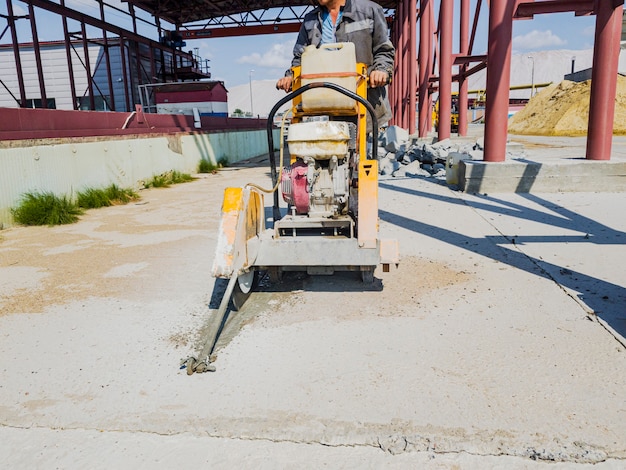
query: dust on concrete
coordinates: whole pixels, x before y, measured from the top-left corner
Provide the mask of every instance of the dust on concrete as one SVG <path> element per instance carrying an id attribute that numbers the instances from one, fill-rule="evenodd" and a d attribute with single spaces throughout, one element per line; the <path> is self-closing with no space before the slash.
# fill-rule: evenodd
<path id="1" fill-rule="evenodd" d="M 591 83 L 591 79 L 578 83 L 565 80 L 559 83 L 547 87 L 532 97 L 524 108 L 513 115 L 509 121 L 508 131 L 512 134 L 556 136 L 581 136 L 587 134 L 588 126 Z M 615 112 L 613 132 L 616 135 L 626 135 L 626 77 L 618 76 L 615 104 Z"/>
<path id="2" fill-rule="evenodd" d="M 152 287 L 155 278 L 159 283 L 168 282 L 168 271 L 189 262 L 190 254 L 181 252 L 179 258 L 170 256 L 164 260 L 162 255 L 186 239 L 195 238 L 200 246 L 209 236 L 207 227 L 198 227 L 197 218 L 209 210 L 202 199 L 194 202 L 196 191 L 204 191 L 202 181 L 190 186 L 193 190 L 185 191 L 175 188 L 149 190 L 142 192 L 142 200 L 138 203 L 87 211 L 77 224 L 51 227 L 43 226 L 25 227 L 19 226 L 4 230 L 0 242 L 0 277 L 7 280 L 0 291 L 0 316 L 10 314 L 41 313 L 51 306 L 91 297 L 103 298 L 117 296 L 128 298 L 158 296 L 159 290 Z M 188 192 L 191 198 L 180 206 L 172 201 Z M 158 263 L 160 273 L 152 268 Z M 169 282 L 183 282 L 173 279 Z"/>
<path id="3" fill-rule="evenodd" d="M 454 270 L 444 263 L 415 257 L 404 257 L 397 268 L 385 273 L 379 266 L 375 272 L 374 283 L 363 283 L 358 272 L 337 272 L 331 276 L 311 275 L 301 272 L 285 272 L 281 281 L 271 281 L 266 273 L 261 272 L 259 285 L 250 296 L 240 311 L 227 311 L 227 322 L 216 346 L 216 352 L 226 347 L 243 328 L 249 326 L 254 327 L 257 322 L 265 328 L 280 325 L 284 326 L 296 323 L 314 321 L 331 318 L 335 321 L 353 321 L 376 317 L 393 317 L 422 315 L 419 308 L 422 303 L 426 304 L 439 289 L 466 283 L 474 276 L 467 272 Z M 200 331 L 175 336 L 169 339 L 176 347 L 187 346 L 190 342 L 181 338 L 194 337 L 195 349 L 201 349 L 206 339 L 204 334 L 218 309 L 218 301 L 213 303 L 214 310 L 208 314 L 205 323 Z M 216 282 L 217 298 L 224 292 Z M 303 304 L 311 305 L 310 309 L 294 308 Z"/>
<path id="4" fill-rule="evenodd" d="M 69 233 L 44 227 L 26 227 L 13 230 L 10 237 L 19 239 L 19 243 L 5 241 L 0 247 L 2 258 L 0 269 L 1 277 L 14 278 L 15 288 L 8 292 L 0 292 L 0 315 L 15 313 L 35 313 L 42 312 L 51 305 L 65 303 L 90 296 L 105 297 L 119 295 L 128 290 L 129 283 L 140 284 L 146 270 L 150 269 L 145 260 L 154 257 L 160 245 L 174 242 L 164 242 L 146 246 L 120 246 L 116 242 L 88 240 L 85 235 Z M 32 283 L 33 274 L 40 274 L 39 281 Z M 30 267 L 30 270 L 20 271 L 20 267 Z M 22 283 L 15 277 L 23 277 Z M 120 214 L 119 218 L 124 219 L 126 215 Z"/>

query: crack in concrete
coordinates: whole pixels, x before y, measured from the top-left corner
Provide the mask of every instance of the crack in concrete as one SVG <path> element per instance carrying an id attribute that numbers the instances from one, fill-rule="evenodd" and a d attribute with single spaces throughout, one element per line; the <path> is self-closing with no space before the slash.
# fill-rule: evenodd
<path id="1" fill-rule="evenodd" d="M 519 254 L 523 256 L 539 270 L 543 274 L 552 281 L 583 310 L 588 319 L 597 323 L 626 351 L 626 342 L 616 333 L 612 329 L 608 324 L 599 318 L 594 310 L 578 297 L 574 295 L 556 278 L 541 265 L 538 260 L 524 252 L 515 242 L 515 237 L 506 236 L 498 227 L 476 210 L 476 208 L 463 199 L 457 196 L 461 201 L 471 209 L 483 220 L 488 224 L 503 238 L 513 245 L 513 249 Z"/>
<path id="2" fill-rule="evenodd" d="M 319 439 L 290 439 L 286 437 L 240 436 L 234 436 L 228 433 L 220 433 L 205 431 L 195 432 L 183 431 L 158 432 L 149 430 L 125 429 L 108 429 L 76 427 L 35 426 L 37 425 L 20 426 L 0 423 L 0 427 L 26 431 L 30 430 L 53 431 L 110 433 L 141 434 L 167 437 L 191 435 L 215 439 L 235 441 L 264 442 L 278 444 L 313 445 L 336 448 L 375 448 L 392 455 L 398 455 L 408 453 L 424 453 L 436 455 L 460 455 L 465 454 L 477 457 L 513 457 L 537 461 L 569 463 L 588 463 L 593 464 L 605 462 L 611 460 L 626 462 L 626 450 L 614 454 L 608 453 L 593 446 L 581 442 L 561 443 L 561 450 L 557 451 L 543 447 L 527 446 L 521 445 L 517 448 L 512 448 L 502 440 L 501 445 L 508 447 L 499 452 L 479 451 L 466 448 L 450 448 L 451 442 L 444 436 L 403 435 L 373 436 L 370 440 L 363 442 L 330 442 Z M 456 442 L 460 447 L 464 447 L 463 442 Z M 471 447 L 471 442 L 465 443 Z"/>

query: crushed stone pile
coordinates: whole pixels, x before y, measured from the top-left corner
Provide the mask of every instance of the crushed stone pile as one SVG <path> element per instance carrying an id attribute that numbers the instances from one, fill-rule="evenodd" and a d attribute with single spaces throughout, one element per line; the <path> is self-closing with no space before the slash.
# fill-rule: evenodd
<path id="1" fill-rule="evenodd" d="M 484 147 L 482 138 L 475 141 L 469 140 L 461 140 L 454 142 L 448 139 L 432 143 L 430 139 L 420 139 L 415 136 L 409 136 L 408 130 L 395 126 L 390 126 L 378 136 L 378 150 L 379 172 L 382 176 L 417 178 L 432 178 L 436 180 L 446 180 L 446 165 L 450 165 L 452 156 L 457 161 L 469 159 L 482 160 Z"/>
<path id="2" fill-rule="evenodd" d="M 565 80 L 557 84 L 546 87 L 531 99 L 526 106 L 511 117 L 509 121 L 508 130 L 510 134 L 557 136 L 577 136 L 586 135 L 588 126 L 591 80 L 578 83 Z M 626 77 L 618 76 L 613 133 L 617 135 L 626 135 Z"/>

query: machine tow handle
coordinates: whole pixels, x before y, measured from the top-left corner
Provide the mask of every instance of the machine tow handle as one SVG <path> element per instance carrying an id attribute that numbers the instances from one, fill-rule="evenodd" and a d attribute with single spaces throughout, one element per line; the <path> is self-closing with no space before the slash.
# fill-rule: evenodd
<path id="1" fill-rule="evenodd" d="M 228 308 L 228 304 L 234 289 L 235 285 L 238 281 L 237 272 L 234 272 L 229 281 L 214 320 L 210 325 L 206 341 L 202 349 L 197 358 L 193 356 L 188 357 L 181 365 L 181 368 L 186 368 L 187 375 L 191 375 L 194 373 L 211 372 L 215 372 L 216 368 L 212 363 L 214 358 L 211 355 L 216 345 L 220 329 L 222 326 Z"/>
<path id="2" fill-rule="evenodd" d="M 246 246 L 236 246 L 236 250 L 233 257 L 232 266 L 232 270 L 228 284 L 224 293 L 218 309 L 209 325 L 204 344 L 200 353 L 196 356 L 190 356 L 181 363 L 181 369 L 186 368 L 187 375 L 191 375 L 195 373 L 209 372 L 213 372 L 217 369 L 212 363 L 215 359 L 213 353 L 216 347 L 219 336 L 227 320 L 227 314 L 229 303 L 240 274 L 244 267 L 247 257 Z M 237 220 L 235 240 L 241 240 L 244 236 L 246 228 L 246 217 L 238 217 Z"/>
<path id="3" fill-rule="evenodd" d="M 276 159 L 274 151 L 273 126 L 273 122 L 274 116 L 280 107 L 289 101 L 310 89 L 319 88 L 329 88 L 347 96 L 357 101 L 361 104 L 365 106 L 371 117 L 372 121 L 372 129 L 378 129 L 378 122 L 374 108 L 366 99 L 351 91 L 337 84 L 328 82 L 314 82 L 302 86 L 294 91 L 288 94 L 276 103 L 268 115 L 267 123 L 267 127 L 270 167 L 270 171 L 273 185 L 277 184 L 278 173 L 276 167 Z M 274 221 L 280 220 L 279 197 L 278 190 L 273 194 L 273 217 Z M 372 154 L 371 159 L 376 161 L 378 146 L 372 144 Z"/>

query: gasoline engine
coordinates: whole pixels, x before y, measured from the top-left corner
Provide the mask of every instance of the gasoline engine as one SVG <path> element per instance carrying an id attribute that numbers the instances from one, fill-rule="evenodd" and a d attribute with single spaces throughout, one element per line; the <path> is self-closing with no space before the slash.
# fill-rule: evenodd
<path id="1" fill-rule="evenodd" d="M 353 174 L 357 168 L 356 147 L 356 124 L 340 121 L 312 121 L 293 124 L 289 127 L 287 140 L 291 157 L 294 162 L 282 171 L 281 188 L 284 201 L 288 204 L 290 215 L 306 215 L 310 217 L 327 217 L 334 218 L 347 215 L 350 209 L 349 201 L 351 200 L 350 191 L 354 181 Z"/>

